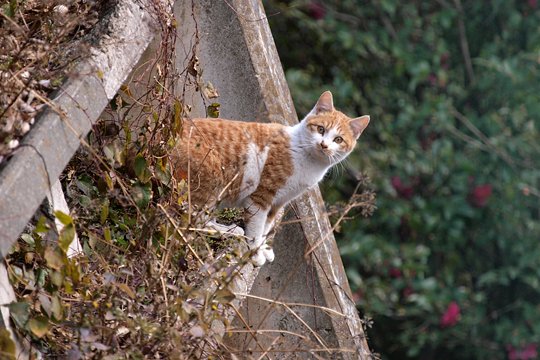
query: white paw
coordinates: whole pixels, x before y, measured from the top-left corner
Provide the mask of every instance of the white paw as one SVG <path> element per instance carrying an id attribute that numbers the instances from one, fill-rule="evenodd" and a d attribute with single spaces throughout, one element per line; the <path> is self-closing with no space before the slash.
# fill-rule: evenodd
<path id="1" fill-rule="evenodd" d="M 267 262 L 273 262 L 275 258 L 275 255 L 273 249 L 268 245 L 263 245 L 260 250 L 263 254 Z"/>
<path id="2" fill-rule="evenodd" d="M 262 250 L 263 249 L 258 249 L 254 255 L 252 255 L 251 260 L 254 265 L 254 266 L 259 267 L 265 264 L 266 260 L 266 258 Z"/>

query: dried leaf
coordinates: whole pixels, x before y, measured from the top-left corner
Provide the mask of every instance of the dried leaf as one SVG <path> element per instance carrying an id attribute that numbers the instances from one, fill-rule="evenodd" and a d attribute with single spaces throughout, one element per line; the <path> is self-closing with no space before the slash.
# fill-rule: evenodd
<path id="1" fill-rule="evenodd" d="M 49 267 L 56 270 L 60 270 L 63 267 L 64 263 L 64 257 L 65 255 L 61 253 L 58 249 L 54 249 L 51 247 L 47 247 L 45 250 L 44 257 Z"/>
<path id="2" fill-rule="evenodd" d="M 0 328 L 0 354 L 2 354 L 2 359 L 11 360 L 16 360 L 16 347 L 15 343 L 11 338 L 10 332 L 4 328 Z"/>
<path id="3" fill-rule="evenodd" d="M 47 334 L 49 332 L 50 326 L 48 319 L 44 316 L 38 316 L 35 318 L 30 319 L 28 325 L 30 330 L 36 337 L 41 338 Z"/>
<path id="4" fill-rule="evenodd" d="M 219 97 L 219 94 L 217 90 L 211 82 L 209 82 L 205 84 L 202 90 L 203 93 L 206 98 L 210 99 Z"/>
<path id="5" fill-rule="evenodd" d="M 229 289 L 225 288 L 223 289 L 217 290 L 214 295 L 215 295 L 215 300 L 221 303 L 227 303 L 235 299 L 235 295 Z"/>
<path id="6" fill-rule="evenodd" d="M 127 284 L 121 283 L 117 283 L 116 286 L 121 290 L 127 294 L 131 299 L 135 299 L 136 297 L 135 293 L 134 292 Z"/>
<path id="7" fill-rule="evenodd" d="M 54 318 L 55 319 L 59 321 L 63 319 L 64 315 L 63 312 L 63 308 L 59 297 L 55 294 L 52 298 L 51 305 L 52 314 Z"/>

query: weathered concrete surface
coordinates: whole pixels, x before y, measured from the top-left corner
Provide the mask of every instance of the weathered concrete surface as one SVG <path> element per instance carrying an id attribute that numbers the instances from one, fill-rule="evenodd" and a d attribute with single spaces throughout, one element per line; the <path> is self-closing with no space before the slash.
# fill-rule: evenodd
<path id="1" fill-rule="evenodd" d="M 56 109 L 61 111 L 62 117 L 54 110 L 49 108 L 41 115 L 30 133 L 24 138 L 21 146 L 15 152 L 13 156 L 0 171 L 0 259 L 4 256 L 30 219 L 80 144 L 80 139 L 84 138 L 109 101 L 115 94 L 138 60 L 152 38 L 154 33 L 149 14 L 135 0 L 125 0 L 120 2 L 107 26 L 106 36 L 99 43 L 99 48 L 93 49 L 93 56 L 79 65 L 77 75 L 68 80 L 52 100 Z"/>
<path id="2" fill-rule="evenodd" d="M 370 355 L 359 317 L 351 297 L 351 293 L 319 191 L 315 189 L 294 203 L 295 213 L 286 219 L 296 222 L 282 227 L 275 239 L 276 259 L 274 263 L 254 270 L 255 281 L 241 311 L 249 326 L 257 335 L 257 341 L 253 341 L 251 334 L 235 333 L 228 341 L 231 347 L 236 348 L 243 359 L 251 350 L 255 359 L 266 350 L 271 350 L 270 358 L 311 358 L 310 351 L 317 348 L 317 355 L 325 358 L 368 359 Z M 293 124 L 298 121 L 262 5 L 259 0 L 199 1 L 177 1 L 175 12 L 180 26 L 177 44 L 177 65 L 180 70 L 189 67 L 195 53 L 200 63 L 202 83 L 212 82 L 221 94 L 216 101 L 220 103 L 221 117 L 250 121 L 275 122 Z M 192 116 L 205 116 L 205 108 L 211 100 L 205 99 L 195 90 L 196 82 L 193 76 L 186 75 L 187 85 L 181 84 L 177 90 L 185 92 L 185 102 L 193 106 Z M 241 332 L 244 324 L 237 319 L 234 324 Z M 324 312 L 313 305 L 331 308 Z M 313 247 L 306 260 L 305 251 Z M 286 307 L 292 303 L 306 304 Z"/>
<path id="3" fill-rule="evenodd" d="M 132 69 L 153 37 L 155 31 L 149 14 L 140 6 L 144 2 L 133 0 L 121 0 L 114 10 L 107 24 L 101 23 L 99 29 L 104 36 L 98 41 L 98 47 L 92 49 L 92 57 L 81 62 L 77 67 L 76 75 L 66 81 L 61 90 L 52 98 L 53 108 L 46 109 L 30 132 L 23 140 L 22 144 L 0 170 L 0 304 L 13 301 L 15 297 L 8 279 L 3 259 L 43 200 L 51 191 L 52 184 L 57 182 L 56 193 L 60 187 L 57 179 L 79 146 L 91 127 Z M 7 328 L 11 333 L 7 308 L 1 306 L 1 315 L 0 328 Z M 18 359 L 30 358 L 21 343 L 17 342 Z M 57 198 L 57 194 L 53 192 L 50 198 Z"/>

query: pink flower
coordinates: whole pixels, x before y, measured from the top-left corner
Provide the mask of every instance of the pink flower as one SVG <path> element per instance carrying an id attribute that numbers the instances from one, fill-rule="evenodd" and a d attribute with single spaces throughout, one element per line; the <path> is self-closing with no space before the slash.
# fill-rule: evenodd
<path id="1" fill-rule="evenodd" d="M 308 13 L 310 17 L 316 20 L 320 20 L 324 18 L 326 14 L 326 10 L 324 6 L 317 2 L 310 2 L 307 6 Z"/>
<path id="2" fill-rule="evenodd" d="M 391 183 L 394 188 L 400 197 L 407 199 L 411 199 L 414 194 L 414 189 L 413 185 L 405 185 L 402 181 L 400 177 L 396 176 L 395 176 L 391 178 Z"/>
<path id="3" fill-rule="evenodd" d="M 446 52 L 441 55 L 440 60 L 441 67 L 446 70 L 449 68 L 449 62 L 450 54 L 447 52 Z"/>
<path id="4" fill-rule="evenodd" d="M 492 194 L 492 184 L 484 184 L 482 185 L 478 185 L 473 188 L 469 195 L 469 202 L 474 206 L 480 208 L 485 207 L 489 198 Z"/>
<path id="5" fill-rule="evenodd" d="M 538 355 L 537 349 L 537 345 L 533 343 L 530 343 L 519 349 L 514 348 L 511 344 L 506 346 L 509 360 L 525 360 L 536 359 Z"/>
<path id="6" fill-rule="evenodd" d="M 433 73 L 431 73 L 428 77 L 428 82 L 429 82 L 431 86 L 437 86 L 438 82 L 438 80 L 437 76 Z"/>
<path id="7" fill-rule="evenodd" d="M 441 316 L 440 321 L 440 326 L 443 328 L 451 327 L 456 325 L 459 320 L 460 316 L 460 308 L 458 304 L 454 301 L 452 301 L 448 306 L 444 314 Z"/>
<path id="8" fill-rule="evenodd" d="M 393 278 L 398 278 L 402 277 L 402 273 L 400 269 L 395 267 L 391 267 L 388 272 L 389 276 Z"/>
<path id="9" fill-rule="evenodd" d="M 409 285 L 402 290 L 402 294 L 404 298 L 407 298 L 413 294 L 414 294 L 414 291 Z"/>
<path id="10" fill-rule="evenodd" d="M 537 6 L 537 0 L 528 0 L 528 4 L 531 8 L 535 9 Z"/>

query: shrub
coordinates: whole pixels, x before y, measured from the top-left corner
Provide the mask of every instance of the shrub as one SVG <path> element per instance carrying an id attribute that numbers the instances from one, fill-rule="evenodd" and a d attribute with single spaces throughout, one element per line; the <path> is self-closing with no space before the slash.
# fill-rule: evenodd
<path id="1" fill-rule="evenodd" d="M 350 222 L 341 229 L 340 246 L 359 308 L 375 322 L 369 333 L 372 346 L 386 358 L 525 359 L 535 355 L 540 336 L 540 314 L 537 307 L 540 299 L 539 194 L 538 190 L 540 173 L 536 160 L 540 154 L 538 126 L 540 78 L 539 68 L 540 34 L 537 30 L 540 12 L 536 1 L 440 2 L 384 1 L 359 4 L 355 1 L 325 2 L 305 1 L 300 3 L 272 0 L 267 3 L 269 19 L 298 111 L 304 115 L 319 92 L 329 88 L 347 113 L 354 114 L 371 114 L 372 121 L 342 176 L 325 188 L 326 198 L 332 201 L 341 200 L 352 191 L 355 181 L 348 175 L 361 169 L 369 174 L 378 193 L 377 210 L 372 218 Z"/>

